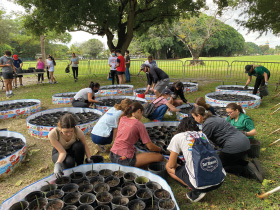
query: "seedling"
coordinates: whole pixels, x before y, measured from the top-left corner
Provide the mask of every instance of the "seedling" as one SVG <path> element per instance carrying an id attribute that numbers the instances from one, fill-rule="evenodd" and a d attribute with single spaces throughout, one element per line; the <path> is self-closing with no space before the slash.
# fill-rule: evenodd
<path id="1" fill-rule="evenodd" d="M 40 204 L 37 196 L 36 194 L 35 196 L 37 203 L 37 208 L 39 209 L 40 208 Z"/>
<path id="2" fill-rule="evenodd" d="M 49 187 L 49 191 L 53 190 L 52 189 L 51 184 L 47 181 L 46 181 Z"/>
<path id="3" fill-rule="evenodd" d="M 153 196 L 152 197 L 152 209 L 154 207 L 154 203 Z"/>
<path id="4" fill-rule="evenodd" d="M 20 200 L 21 209 L 24 210 L 24 208 L 22 202 Z"/>
<path id="5" fill-rule="evenodd" d="M 76 174 L 75 174 L 74 170 L 72 170 L 74 178 L 75 179 L 76 178 Z"/>
<path id="6" fill-rule="evenodd" d="M 140 210 L 140 204 L 138 203 L 137 209 Z"/>
<path id="7" fill-rule="evenodd" d="M 90 196 L 88 196 L 87 199 L 86 203 L 90 202 L 89 201 Z"/>

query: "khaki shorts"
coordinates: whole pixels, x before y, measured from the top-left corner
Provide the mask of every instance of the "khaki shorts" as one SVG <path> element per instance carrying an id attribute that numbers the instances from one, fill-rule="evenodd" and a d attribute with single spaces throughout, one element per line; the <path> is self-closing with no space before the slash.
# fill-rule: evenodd
<path id="1" fill-rule="evenodd" d="M 154 88 L 156 90 L 160 93 L 169 85 L 170 79 L 168 78 L 161 80 L 157 82 Z"/>

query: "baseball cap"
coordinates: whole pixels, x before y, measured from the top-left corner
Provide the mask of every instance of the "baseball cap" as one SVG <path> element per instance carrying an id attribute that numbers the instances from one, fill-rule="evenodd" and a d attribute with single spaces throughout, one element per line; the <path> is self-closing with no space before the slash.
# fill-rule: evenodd
<path id="1" fill-rule="evenodd" d="M 254 65 L 246 65 L 245 68 L 245 73 L 249 73 L 249 72 L 253 66 Z"/>
<path id="2" fill-rule="evenodd" d="M 150 65 L 147 64 L 142 64 L 140 70 L 137 75 L 138 77 L 139 75 L 140 74 L 142 70 L 144 70 L 145 67 Z"/>
<path id="3" fill-rule="evenodd" d="M 164 95 L 166 94 L 171 95 L 173 92 L 168 88 L 167 88 L 163 90 L 161 94 Z"/>
<path id="4" fill-rule="evenodd" d="M 13 57 L 14 60 L 18 60 L 18 55 L 14 54 Z"/>

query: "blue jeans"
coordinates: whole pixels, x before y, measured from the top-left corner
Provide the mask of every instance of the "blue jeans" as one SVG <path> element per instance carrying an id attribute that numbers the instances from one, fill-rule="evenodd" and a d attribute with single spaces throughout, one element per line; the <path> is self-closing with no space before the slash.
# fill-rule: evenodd
<path id="1" fill-rule="evenodd" d="M 157 107 L 151 117 L 153 120 L 157 120 L 162 121 L 163 118 L 168 108 L 168 106 L 166 105 L 162 105 L 158 107 Z"/>
<path id="2" fill-rule="evenodd" d="M 130 75 L 129 68 L 126 68 L 125 73 L 126 78 L 126 82 L 130 82 Z"/>
<path id="3" fill-rule="evenodd" d="M 91 134 L 91 138 L 94 143 L 100 145 L 112 144 L 111 143 L 113 139 L 113 128 L 110 134 L 110 136 L 106 137 L 96 136 L 98 135 Z"/>

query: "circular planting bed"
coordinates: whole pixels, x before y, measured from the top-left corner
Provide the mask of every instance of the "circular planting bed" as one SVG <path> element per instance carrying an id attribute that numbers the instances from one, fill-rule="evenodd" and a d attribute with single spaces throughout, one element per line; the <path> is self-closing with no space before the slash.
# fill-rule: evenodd
<path id="1" fill-rule="evenodd" d="M 156 99 L 156 97 L 154 93 L 154 92 L 149 90 L 148 94 L 144 94 L 144 93 L 146 90 L 146 88 L 137 88 L 139 89 L 135 89 L 133 92 L 133 95 L 137 97 L 144 98 L 148 101 L 152 101 Z"/>
<path id="2" fill-rule="evenodd" d="M 221 92 L 219 91 L 228 92 L 233 92 L 248 93 L 252 94 L 254 89 L 254 87 L 248 87 L 248 89 L 244 89 L 244 86 L 238 85 L 221 85 L 216 87 L 216 92 Z"/>
<path id="3" fill-rule="evenodd" d="M 184 85 L 184 92 L 189 93 L 198 91 L 198 84 L 196 83 L 186 82 L 182 82 Z M 170 83 L 169 84 L 169 85 L 173 85 L 173 82 L 172 82 Z"/>
<path id="4" fill-rule="evenodd" d="M 26 146 L 26 141 L 25 137 L 21 134 L 16 132 L 6 131 L 0 131 L 0 178 L 2 178 L 6 176 L 12 172 L 17 165 L 23 160 L 25 156 Z"/>
<path id="5" fill-rule="evenodd" d="M 126 95 L 124 94 L 129 94 L 133 92 L 133 85 L 108 85 L 106 86 L 101 86 L 98 92 L 97 94 L 96 92 L 96 96 L 111 96 L 119 94 Z"/>
<path id="6" fill-rule="evenodd" d="M 247 93 L 243 93 L 235 92 L 230 93 L 225 91 L 221 91 L 221 92 L 210 93 L 205 95 L 205 99 L 207 103 L 211 105 L 218 104 L 226 105 L 230 103 L 236 103 L 240 105 L 245 109 L 250 108 L 258 108 L 260 105 L 261 99 L 259 96 Z"/>
<path id="7" fill-rule="evenodd" d="M 163 208 L 166 204 L 171 207 L 166 209 L 180 209 L 177 203 L 170 187 L 166 181 L 160 177 L 150 172 L 138 168 L 123 166 L 118 164 L 107 163 L 103 164 L 81 165 L 72 169 L 64 170 L 64 176 L 57 180 L 53 174 L 34 183 L 28 186 L 3 202 L 0 209 L 5 210 L 13 206 L 18 206 L 18 209 L 25 209 L 24 206 L 29 206 L 29 209 L 37 209 L 38 205 L 42 209 L 61 209 L 67 205 L 69 209 L 94 209 L 121 209 L 137 210 L 150 209 L 159 209 L 155 207 L 161 205 Z M 104 171 L 118 175 L 116 176 L 109 175 L 108 177 L 104 176 Z M 94 177 L 89 177 L 85 175 L 92 173 L 97 175 Z M 151 190 L 151 183 L 156 186 L 155 190 Z M 95 181 L 97 177 L 101 178 L 99 182 Z M 80 206 L 88 204 L 87 208 Z M 70 205 L 74 205 L 76 207 L 70 208 Z M 153 208 L 150 207 L 153 202 Z M 77 182 L 81 180 L 84 182 Z M 43 193 L 42 189 L 45 189 Z M 49 181 L 50 185 L 47 184 Z"/>
<path id="8" fill-rule="evenodd" d="M 0 120 L 3 119 L 15 118 L 21 116 L 28 116 L 41 110 L 41 101 L 36 99 L 20 99 L 22 100 L 18 100 L 4 101 L 0 102 Z"/>
<path id="9" fill-rule="evenodd" d="M 95 99 L 99 102 L 96 104 L 96 108 L 100 111 L 104 113 L 106 112 L 112 107 L 116 104 L 120 104 L 122 100 L 127 98 L 132 100 L 134 102 L 140 102 L 142 104 L 148 103 L 146 102 L 148 101 L 142 98 L 131 96 L 108 96 L 106 97 L 102 97 Z"/>
<path id="10" fill-rule="evenodd" d="M 30 116 L 27 119 L 27 128 L 30 135 L 39 138 L 48 138 L 48 135 L 51 130 L 56 127 L 60 117 L 61 116 L 69 112 L 75 114 L 77 118 L 78 124 L 77 126 L 82 130 L 85 134 L 91 132 L 91 131 L 93 127 L 96 123 L 98 119 L 102 116 L 102 112 L 99 111 L 94 109 L 86 108 L 76 108 L 72 107 L 70 108 L 60 108 L 48 110 L 43 111 Z"/>
<path id="11" fill-rule="evenodd" d="M 176 116 L 179 121 L 186 117 L 192 116 L 191 115 L 191 111 L 194 107 L 194 103 L 190 103 L 192 104 L 184 104 L 180 106 L 176 107 L 181 110 L 179 111 L 181 112 L 177 112 L 176 115 Z"/>
<path id="12" fill-rule="evenodd" d="M 52 104 L 71 104 L 77 92 L 67 92 L 65 93 L 58 93 L 53 95 L 52 98 Z"/>

